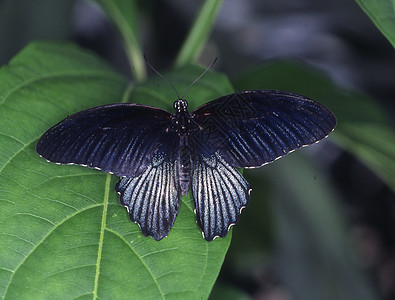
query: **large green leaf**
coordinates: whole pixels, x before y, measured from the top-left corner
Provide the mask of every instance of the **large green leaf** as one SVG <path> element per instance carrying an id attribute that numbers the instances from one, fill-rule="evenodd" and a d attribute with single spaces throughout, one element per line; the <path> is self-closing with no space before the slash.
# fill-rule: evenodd
<path id="1" fill-rule="evenodd" d="M 395 0 L 355 0 L 359 5 L 371 19 L 373 22 L 382 33 L 390 42 L 395 49 Z"/>
<path id="2" fill-rule="evenodd" d="M 374 101 L 363 94 L 338 87 L 326 76 L 322 73 L 298 63 L 288 62 L 276 62 L 260 67 L 253 71 L 246 74 L 235 80 L 236 89 L 246 89 L 261 88 L 285 90 L 303 94 L 328 106 L 336 114 L 338 125 L 334 132 L 330 135 L 330 139 L 337 141 L 340 145 L 353 154 L 368 166 L 378 175 L 395 191 L 395 147 L 395 133 L 384 111 Z"/>
<path id="3" fill-rule="evenodd" d="M 74 298 L 128 299 L 137 298 L 157 299 L 178 298 L 182 299 L 207 298 L 217 276 L 231 239 L 231 232 L 226 238 L 208 242 L 204 240 L 196 224 L 190 197 L 183 197 L 179 215 L 168 237 L 159 242 L 142 235 L 137 225 L 131 222 L 114 189 L 117 177 L 98 171 L 77 166 L 62 166 L 49 163 L 36 154 L 35 145 L 41 134 L 48 128 L 68 115 L 82 109 L 108 103 L 130 100 L 170 107 L 175 97 L 172 90 L 162 81 L 159 87 L 156 79 L 138 88 L 130 94 L 131 88 L 124 79 L 96 57 L 70 44 L 34 43 L 27 47 L 6 66 L 0 68 L 0 199 L 1 203 L 0 220 L 1 227 L 0 244 L 0 295 L 5 299 L 70 299 Z M 211 73 L 188 93 L 195 106 L 232 89 L 226 78 L 220 75 Z M 189 68 L 168 74 L 169 79 L 181 90 L 202 71 L 198 66 Z"/>

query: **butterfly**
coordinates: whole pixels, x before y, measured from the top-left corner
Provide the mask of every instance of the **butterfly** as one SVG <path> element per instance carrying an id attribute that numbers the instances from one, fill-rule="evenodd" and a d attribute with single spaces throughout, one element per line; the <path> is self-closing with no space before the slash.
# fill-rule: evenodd
<path id="1" fill-rule="evenodd" d="M 336 127 L 336 119 L 333 113 L 322 104 L 297 94 L 273 90 L 249 90 L 226 95 L 211 101 L 189 113 L 187 101 L 181 98 L 174 102 L 174 113 L 155 107 L 133 103 L 111 104 L 88 109 L 69 116 L 43 134 L 36 147 L 38 154 L 49 161 L 62 164 L 76 164 L 98 169 L 121 177 L 115 188 L 120 195 L 121 204 L 127 208 L 131 220 L 138 224 L 143 234 L 160 240 L 169 234 L 180 208 L 180 197 L 191 191 L 195 207 L 197 222 L 205 239 L 210 241 L 217 237 L 225 237 L 231 226 L 239 221 L 241 210 L 249 204 L 251 187 L 236 168 L 257 168 L 273 161 L 297 149 L 317 142 L 326 137 Z"/>

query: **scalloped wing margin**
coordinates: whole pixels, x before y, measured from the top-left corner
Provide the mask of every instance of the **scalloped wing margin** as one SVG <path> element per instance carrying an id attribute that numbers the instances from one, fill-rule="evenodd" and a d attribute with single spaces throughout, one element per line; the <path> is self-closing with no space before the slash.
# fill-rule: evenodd
<path id="1" fill-rule="evenodd" d="M 198 224 L 202 231 L 203 236 L 208 242 L 218 237 L 225 237 L 231 226 L 237 223 L 240 217 L 241 211 L 249 202 L 249 197 L 251 189 L 248 183 L 238 171 L 235 167 L 230 166 L 217 152 L 210 157 L 206 157 L 202 154 L 195 159 L 191 172 L 192 178 L 192 192 Z"/>

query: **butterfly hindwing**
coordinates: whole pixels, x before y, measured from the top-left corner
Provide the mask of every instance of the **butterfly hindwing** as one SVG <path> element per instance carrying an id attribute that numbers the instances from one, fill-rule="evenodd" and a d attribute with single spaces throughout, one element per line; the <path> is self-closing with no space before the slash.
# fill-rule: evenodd
<path id="1" fill-rule="evenodd" d="M 179 210 L 181 193 L 178 178 L 177 163 L 173 157 L 160 149 L 154 156 L 151 162 L 143 173 L 136 177 L 132 178 L 122 178 L 117 184 L 115 189 L 121 196 L 121 203 L 127 207 L 131 220 L 137 223 L 140 227 L 143 234 L 151 236 L 156 240 L 160 240 L 168 235 L 173 225 Z"/>
<path id="2" fill-rule="evenodd" d="M 192 193 L 195 205 L 197 221 L 203 233 L 206 240 L 210 241 L 217 237 L 225 237 L 230 228 L 230 226 L 238 222 L 242 208 L 248 205 L 249 199 L 250 187 L 248 183 L 242 176 L 235 167 L 230 166 L 217 152 L 209 157 L 201 154 L 194 157 L 191 171 L 192 183 Z"/>
<path id="3" fill-rule="evenodd" d="M 49 161 L 64 164 L 78 164 L 100 169 L 121 176 L 134 177 L 143 172 L 150 163 L 155 151 L 167 137 L 166 130 L 170 124 L 170 113 L 157 108 L 135 104 L 112 104 L 89 109 L 70 116 L 48 130 L 40 139 L 36 148 L 37 152 Z"/>
<path id="4" fill-rule="evenodd" d="M 194 111 L 195 121 L 201 129 L 200 139 L 211 148 L 217 150 L 220 154 L 230 165 L 240 167 L 259 167 L 280 157 L 296 149 L 316 142 L 324 138 L 332 131 L 336 124 L 336 118 L 327 108 L 317 102 L 302 96 L 286 92 L 263 90 L 240 92 L 221 97 L 202 106 Z"/>

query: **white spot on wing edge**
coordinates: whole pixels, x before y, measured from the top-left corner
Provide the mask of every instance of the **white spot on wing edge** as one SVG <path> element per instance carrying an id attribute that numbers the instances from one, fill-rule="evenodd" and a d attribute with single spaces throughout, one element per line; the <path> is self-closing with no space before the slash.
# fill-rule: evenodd
<path id="1" fill-rule="evenodd" d="M 81 164 L 70 162 L 66 162 L 64 163 L 51 161 L 47 159 L 41 155 L 39 154 L 40 157 L 44 159 L 49 163 L 51 163 L 57 165 L 72 165 L 86 167 L 92 169 L 98 170 L 112 175 L 117 175 L 113 172 L 109 171 L 104 171 L 101 169 L 103 168 L 90 166 L 86 164 Z M 121 176 L 121 178 L 124 178 L 126 176 Z"/>
<path id="2" fill-rule="evenodd" d="M 277 157 L 273 160 L 266 162 L 258 166 L 246 167 L 236 167 L 238 168 L 249 169 L 253 169 L 262 167 L 279 159 L 299 149 L 316 144 L 327 138 L 331 132 L 333 132 L 335 128 L 333 128 L 326 136 L 314 142 L 309 144 L 305 144 L 297 148 L 293 149 L 286 153 Z"/>
<path id="3" fill-rule="evenodd" d="M 138 225 L 139 229 L 138 233 L 142 236 L 144 237 L 148 237 L 142 233 L 141 225 L 138 221 L 130 219 L 130 209 L 128 205 L 123 205 L 125 204 L 119 203 L 124 207 L 125 207 L 129 216 L 129 219 L 134 223 Z M 161 240 L 168 237 L 170 233 L 170 231 L 168 234 L 164 236 L 159 240 L 157 240 L 152 237 L 154 236 L 151 235 L 147 235 L 152 238 L 153 238 L 154 240 L 159 242 Z M 122 198 L 122 193 L 118 191 L 116 191 L 118 195 L 120 195 Z M 126 176 L 121 176 L 120 179 L 126 178 L 130 178 Z"/>

